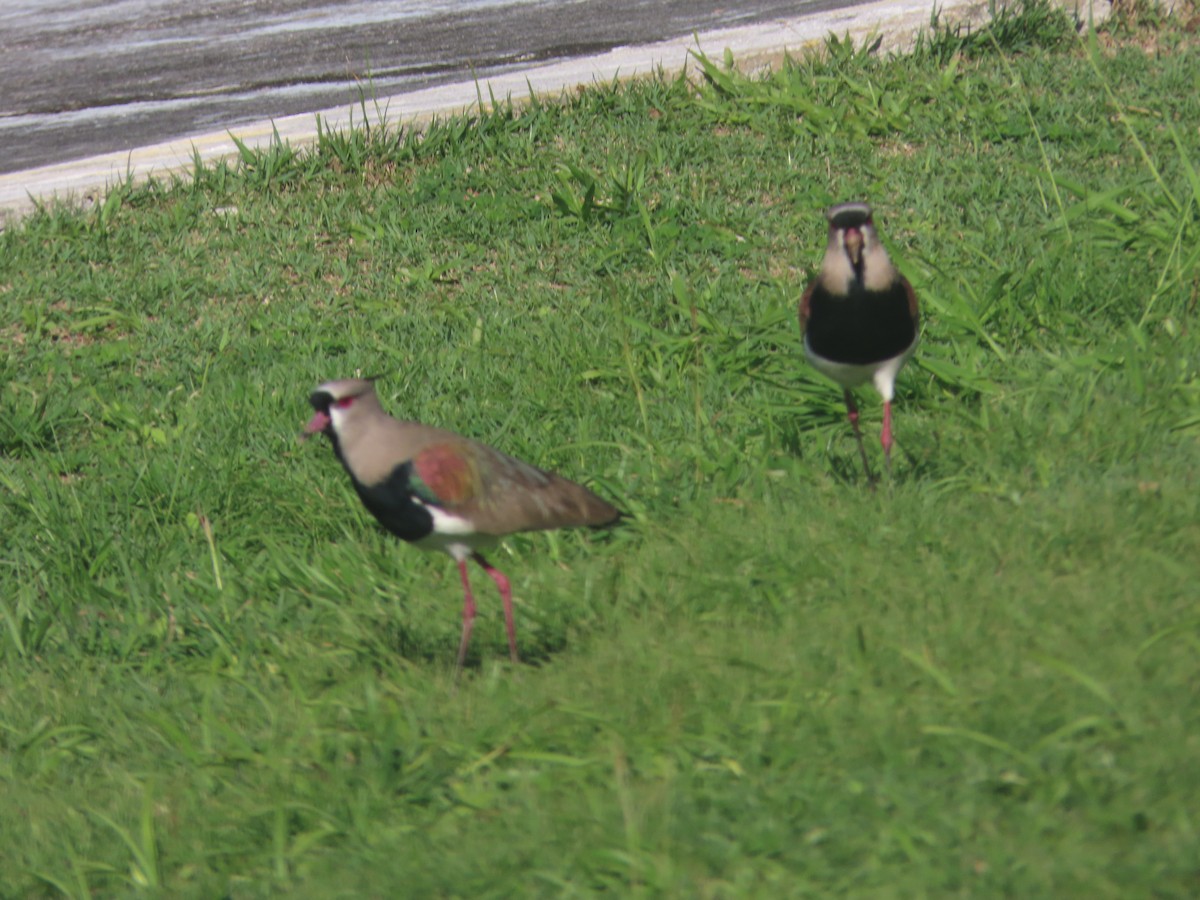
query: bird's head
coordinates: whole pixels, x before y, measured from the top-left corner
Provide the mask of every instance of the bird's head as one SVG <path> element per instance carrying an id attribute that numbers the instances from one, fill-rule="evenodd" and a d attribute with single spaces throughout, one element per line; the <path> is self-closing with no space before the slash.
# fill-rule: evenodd
<path id="1" fill-rule="evenodd" d="M 895 276 L 894 269 L 874 226 L 871 207 L 868 203 L 856 201 L 838 204 L 829 208 L 826 214 L 829 224 L 828 246 L 824 263 L 828 282 L 848 287 L 853 282 L 857 282 L 872 290 L 887 288 Z"/>
<path id="2" fill-rule="evenodd" d="M 316 388 L 308 399 L 314 410 L 314 414 L 300 435 L 302 440 L 321 432 L 334 439 L 350 423 L 356 419 L 379 409 L 378 399 L 372 378 L 338 380 L 325 383 Z"/>
<path id="3" fill-rule="evenodd" d="M 849 202 L 833 206 L 827 212 L 831 244 L 836 243 L 850 259 L 855 268 L 861 266 L 864 246 L 876 240 L 872 219 L 872 209 L 866 202 Z"/>

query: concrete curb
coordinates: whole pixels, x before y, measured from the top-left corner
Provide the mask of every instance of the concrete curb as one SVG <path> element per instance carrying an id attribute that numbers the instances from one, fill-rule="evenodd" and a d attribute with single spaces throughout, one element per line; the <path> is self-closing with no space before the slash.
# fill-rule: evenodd
<path id="1" fill-rule="evenodd" d="M 718 30 L 654 44 L 619 48 L 597 56 L 569 60 L 500 75 L 481 81 L 467 81 L 381 98 L 368 108 L 341 106 L 314 113 L 299 114 L 157 144 L 125 152 L 110 153 L 69 162 L 0 175 L 0 228 L 33 210 L 39 204 L 58 202 L 87 206 L 102 198 L 110 185 L 132 178 L 136 183 L 155 176 L 185 175 L 193 170 L 197 157 L 206 163 L 239 156 L 236 140 L 249 148 L 264 148 L 277 138 L 297 148 L 316 141 L 318 116 L 326 130 L 344 130 L 367 121 L 418 127 L 432 119 L 479 109 L 479 97 L 523 100 L 531 94 L 554 97 L 575 86 L 631 79 L 661 70 L 673 74 L 687 67 L 691 51 L 699 50 L 718 60 L 729 50 L 743 72 L 778 65 L 786 52 L 795 55 L 819 48 L 830 33 L 851 36 L 857 43 L 876 34 L 882 39 L 881 50 L 901 52 L 911 48 L 918 34 L 929 27 L 934 6 L 930 0 L 879 0 L 873 3 L 750 26 Z M 980 24 L 988 19 L 987 0 L 948 0 L 936 8 L 943 24 Z M 1100 22 L 1111 8 L 1110 0 L 1080 0 Z M 1081 8 L 1070 0 L 1058 0 L 1070 9 Z"/>

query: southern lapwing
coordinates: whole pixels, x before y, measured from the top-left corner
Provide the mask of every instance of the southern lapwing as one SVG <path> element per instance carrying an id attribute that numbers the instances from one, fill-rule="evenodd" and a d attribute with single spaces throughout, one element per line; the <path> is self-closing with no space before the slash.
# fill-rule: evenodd
<path id="1" fill-rule="evenodd" d="M 820 271 L 801 296 L 799 314 L 806 357 L 814 367 L 844 388 L 844 399 L 868 481 L 873 481 L 858 422 L 858 411 L 851 389 L 870 380 L 884 401 L 881 439 L 889 472 L 892 445 L 891 408 L 896 376 L 914 351 L 918 340 L 919 320 L 918 302 L 913 288 L 892 263 L 875 230 L 871 207 L 865 202 L 847 202 L 830 207 L 826 214 L 829 222 L 828 241 Z"/>
<path id="2" fill-rule="evenodd" d="M 456 670 L 463 666 L 476 613 L 467 567 L 472 559 L 495 581 L 502 599 L 511 659 L 518 662 L 510 582 L 479 552 L 515 532 L 579 526 L 601 526 L 613 523 L 622 515 L 615 507 L 580 485 L 506 455 L 486 445 L 442 429 L 393 418 L 383 411 L 372 380 L 350 379 L 323 383 L 308 398 L 315 412 L 301 437 L 325 433 L 365 507 L 390 533 L 421 548 L 448 552 L 457 562 L 464 591 L 463 621 Z"/>

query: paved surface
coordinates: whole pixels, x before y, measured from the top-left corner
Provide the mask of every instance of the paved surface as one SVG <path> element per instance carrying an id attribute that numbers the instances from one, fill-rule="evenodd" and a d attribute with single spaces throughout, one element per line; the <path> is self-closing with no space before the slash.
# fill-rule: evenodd
<path id="1" fill-rule="evenodd" d="M 296 146 L 315 140 L 319 77 L 296 84 L 281 74 L 305 63 L 267 56 L 251 60 L 222 55 L 221 40 L 212 47 L 181 51 L 174 66 L 167 64 L 173 53 L 156 57 L 160 61 L 139 78 L 148 87 L 167 92 L 173 77 L 193 86 L 188 97 L 157 100 L 115 98 L 112 105 L 122 107 L 116 121 L 126 146 L 78 159 L 0 173 L 0 222 L 30 210 L 35 202 L 58 198 L 88 201 L 102 194 L 107 184 L 130 175 L 136 179 L 192 169 L 195 155 L 206 161 L 237 155 L 234 138 L 253 148 L 268 145 L 276 135 Z M 480 96 L 521 99 L 533 92 L 552 96 L 575 85 L 645 75 L 659 68 L 675 72 L 688 64 L 690 52 L 698 49 L 718 58 L 728 49 L 744 68 L 820 45 L 830 32 L 861 40 L 876 33 L 884 39 L 884 49 L 908 45 L 917 31 L 928 27 L 933 0 L 879 0 L 840 10 L 826 10 L 683 35 L 649 44 L 616 47 L 596 54 L 571 54 L 586 48 L 549 42 L 569 56 L 503 61 L 492 55 L 495 71 L 463 80 L 460 67 L 439 83 L 391 94 L 382 88 L 392 73 L 376 78 L 372 88 L 377 101 L 362 108 L 356 94 L 318 111 L 324 127 L 342 128 L 382 114 L 391 122 L 416 123 L 474 108 Z M 201 108 L 205 97 L 244 99 L 243 94 L 265 104 L 248 124 L 236 125 L 227 110 L 197 121 L 199 130 L 180 138 L 132 139 L 141 104 L 150 104 L 145 119 L 161 122 L 174 103 Z M 65 132 L 100 141 L 94 110 L 81 99 L 110 96 L 99 76 L 72 79 L 65 93 L 81 98 L 79 111 L 49 112 L 54 91 L 31 64 L 20 95 L 27 110 L 42 102 L 48 111 L 21 115 L 78 118 Z M 126 3 L 136 8 L 179 5 L 174 0 L 7 0 L 0 0 L 0 13 L 24 8 L 27 15 L 46 4 L 73 5 L 84 11 Z M 983 21 L 987 0 L 946 0 L 937 4 L 943 21 Z M 222 93 L 222 72 L 277 71 L 276 83 Z M 172 46 L 189 26 L 178 22 L 155 38 L 143 37 L 132 43 Z M 475 3 L 483 20 L 502 0 L 432 0 L 448 7 Z M 393 0 L 350 1 L 338 5 L 339 15 L 350 9 L 376 11 Z M 0 66 L 8 66 L 10 41 L 0 17 Z M 263 4 L 249 0 L 216 0 L 231 11 Z M 563 21 L 559 33 L 585 33 L 581 22 Z M 550 18 L 539 18 L 527 27 L 548 35 Z M 312 9 L 301 0 L 273 0 L 283 7 Z M 547 15 L 545 3 L 529 0 L 520 5 Z M 601 0 L 577 0 L 565 5 L 576 11 Z M 303 112 L 289 114 L 294 93 L 301 96 Z M 645 0 L 613 0 L 631 6 L 652 6 Z M 1 108 L 12 106 L 6 87 L 0 94 Z M 689 3 L 666 1 L 660 6 L 681 10 Z M 11 139 L 2 139 L 0 158 L 11 151 Z M 243 34 L 230 34 L 231 46 L 242 46 Z M 329 71 L 328 59 L 310 71 Z M 230 32 L 251 31 L 229 24 Z M 463 28 L 479 25 L 473 17 Z M 0 127 L 8 120 L 0 109 Z M 374 64 L 362 70 L 383 71 Z"/>
<path id="2" fill-rule="evenodd" d="M 863 0 L 689 0 L 233 0 L 0 0 L 0 174 L 282 116 L 354 103 L 362 93 L 385 96 L 457 80 L 604 52 L 617 46 L 646 44 L 721 27 L 749 25 Z"/>

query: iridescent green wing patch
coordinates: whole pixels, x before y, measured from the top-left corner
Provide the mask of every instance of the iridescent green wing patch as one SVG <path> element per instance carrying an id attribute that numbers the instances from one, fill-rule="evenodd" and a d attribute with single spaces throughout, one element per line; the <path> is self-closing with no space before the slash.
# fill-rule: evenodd
<path id="1" fill-rule="evenodd" d="M 477 497 L 480 485 L 476 466 L 463 446 L 449 443 L 430 445 L 412 460 L 410 487 L 422 501 L 445 507 L 458 507 L 469 503 Z"/>

